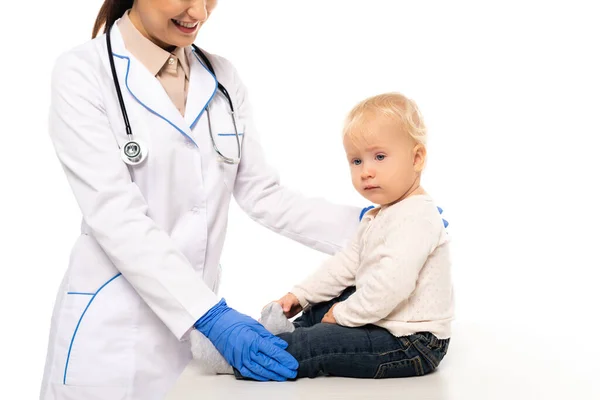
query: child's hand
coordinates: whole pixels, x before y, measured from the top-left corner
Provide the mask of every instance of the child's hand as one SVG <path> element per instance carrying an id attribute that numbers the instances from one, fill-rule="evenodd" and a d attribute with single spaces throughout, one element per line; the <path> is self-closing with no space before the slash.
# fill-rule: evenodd
<path id="1" fill-rule="evenodd" d="M 333 311 L 335 307 L 336 307 L 338 303 L 337 303 L 333 305 L 325 315 L 322 320 L 321 322 L 324 323 L 337 324 L 337 322 L 334 316 Z"/>
<path id="2" fill-rule="evenodd" d="M 302 311 L 302 307 L 299 302 L 298 298 L 292 293 L 288 293 L 277 301 L 281 306 L 284 312 L 284 314 L 288 319 L 293 317 Z"/>

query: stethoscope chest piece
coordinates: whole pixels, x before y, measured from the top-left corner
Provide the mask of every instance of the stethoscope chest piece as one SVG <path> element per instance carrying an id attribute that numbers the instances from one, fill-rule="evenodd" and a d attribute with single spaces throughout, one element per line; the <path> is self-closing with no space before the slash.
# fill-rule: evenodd
<path id="1" fill-rule="evenodd" d="M 113 79 L 117 96 L 121 110 L 128 140 L 122 147 L 120 151 L 122 160 L 127 164 L 133 166 L 138 165 L 145 161 L 148 155 L 148 148 L 146 144 L 141 141 L 134 139 L 127 112 L 118 79 L 114 62 L 114 58 L 110 36 L 111 26 L 109 26 L 106 33 L 107 50 Z M 214 69 L 208 59 L 197 46 L 193 45 L 193 49 L 199 60 L 212 75 L 217 85 L 218 90 L 222 92 L 228 102 L 231 116 L 235 132 L 238 153 L 236 158 L 227 157 L 222 154 L 214 140 L 210 118 L 209 108 L 206 106 L 206 113 L 208 120 L 208 127 L 209 133 L 214 149 L 222 162 L 226 164 L 234 165 L 240 163 L 241 151 L 241 147 L 240 134 L 238 133 L 233 103 L 227 91 L 223 85 L 219 83 L 215 75 Z"/>
<path id="2" fill-rule="evenodd" d="M 147 158 L 148 152 L 148 147 L 142 142 L 138 140 L 131 140 L 124 144 L 121 150 L 121 157 L 124 162 L 129 165 L 137 165 L 143 162 Z"/>

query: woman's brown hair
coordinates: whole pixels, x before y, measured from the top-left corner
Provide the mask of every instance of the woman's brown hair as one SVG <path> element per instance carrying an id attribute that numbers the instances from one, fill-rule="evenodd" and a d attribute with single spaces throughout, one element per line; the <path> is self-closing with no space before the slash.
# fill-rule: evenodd
<path id="1" fill-rule="evenodd" d="M 104 27 L 104 32 L 116 22 L 116 20 L 123 16 L 126 10 L 131 9 L 135 0 L 105 0 L 99 12 L 93 28 L 92 38 L 96 37 L 100 31 L 103 25 Z"/>

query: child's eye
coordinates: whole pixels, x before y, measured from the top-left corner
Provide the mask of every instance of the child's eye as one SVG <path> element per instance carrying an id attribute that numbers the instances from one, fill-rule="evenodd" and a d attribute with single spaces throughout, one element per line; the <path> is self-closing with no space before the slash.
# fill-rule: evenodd
<path id="1" fill-rule="evenodd" d="M 354 159 L 350 162 L 354 165 L 360 165 L 362 161 L 359 159 Z"/>
<path id="2" fill-rule="evenodd" d="M 383 154 L 377 154 L 376 156 L 376 160 L 381 161 L 385 159 L 383 158 L 387 157 Z"/>

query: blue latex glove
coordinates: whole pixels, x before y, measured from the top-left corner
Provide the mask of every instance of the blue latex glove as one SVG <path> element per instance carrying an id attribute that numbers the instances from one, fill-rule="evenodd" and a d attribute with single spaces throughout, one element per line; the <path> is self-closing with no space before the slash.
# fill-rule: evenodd
<path id="1" fill-rule="evenodd" d="M 363 208 L 360 214 L 359 220 L 363 220 L 362 219 L 365 213 L 374 208 L 374 206 L 371 206 Z M 447 228 L 449 224 L 446 220 L 442 218 L 444 225 L 445 228 Z M 439 207 L 437 207 L 438 210 L 441 215 L 443 213 L 443 209 Z"/>
<path id="2" fill-rule="evenodd" d="M 297 377 L 298 362 L 286 350 L 288 343 L 270 333 L 259 323 L 247 315 L 242 314 L 227 306 L 226 301 L 223 299 L 195 323 L 194 327 L 207 337 L 228 362 L 244 376 L 260 381 L 266 381 L 270 380 L 281 381 Z"/>
<path id="3" fill-rule="evenodd" d="M 369 211 L 369 210 L 374 208 L 374 206 L 373 205 L 363 208 L 360 214 L 359 221 L 361 221 L 365 213 Z"/>
<path id="4" fill-rule="evenodd" d="M 442 218 L 444 225 L 445 228 L 447 228 L 449 224 L 446 220 Z M 440 214 L 442 214 L 443 213 L 443 209 L 438 206 L 437 208 Z"/>

